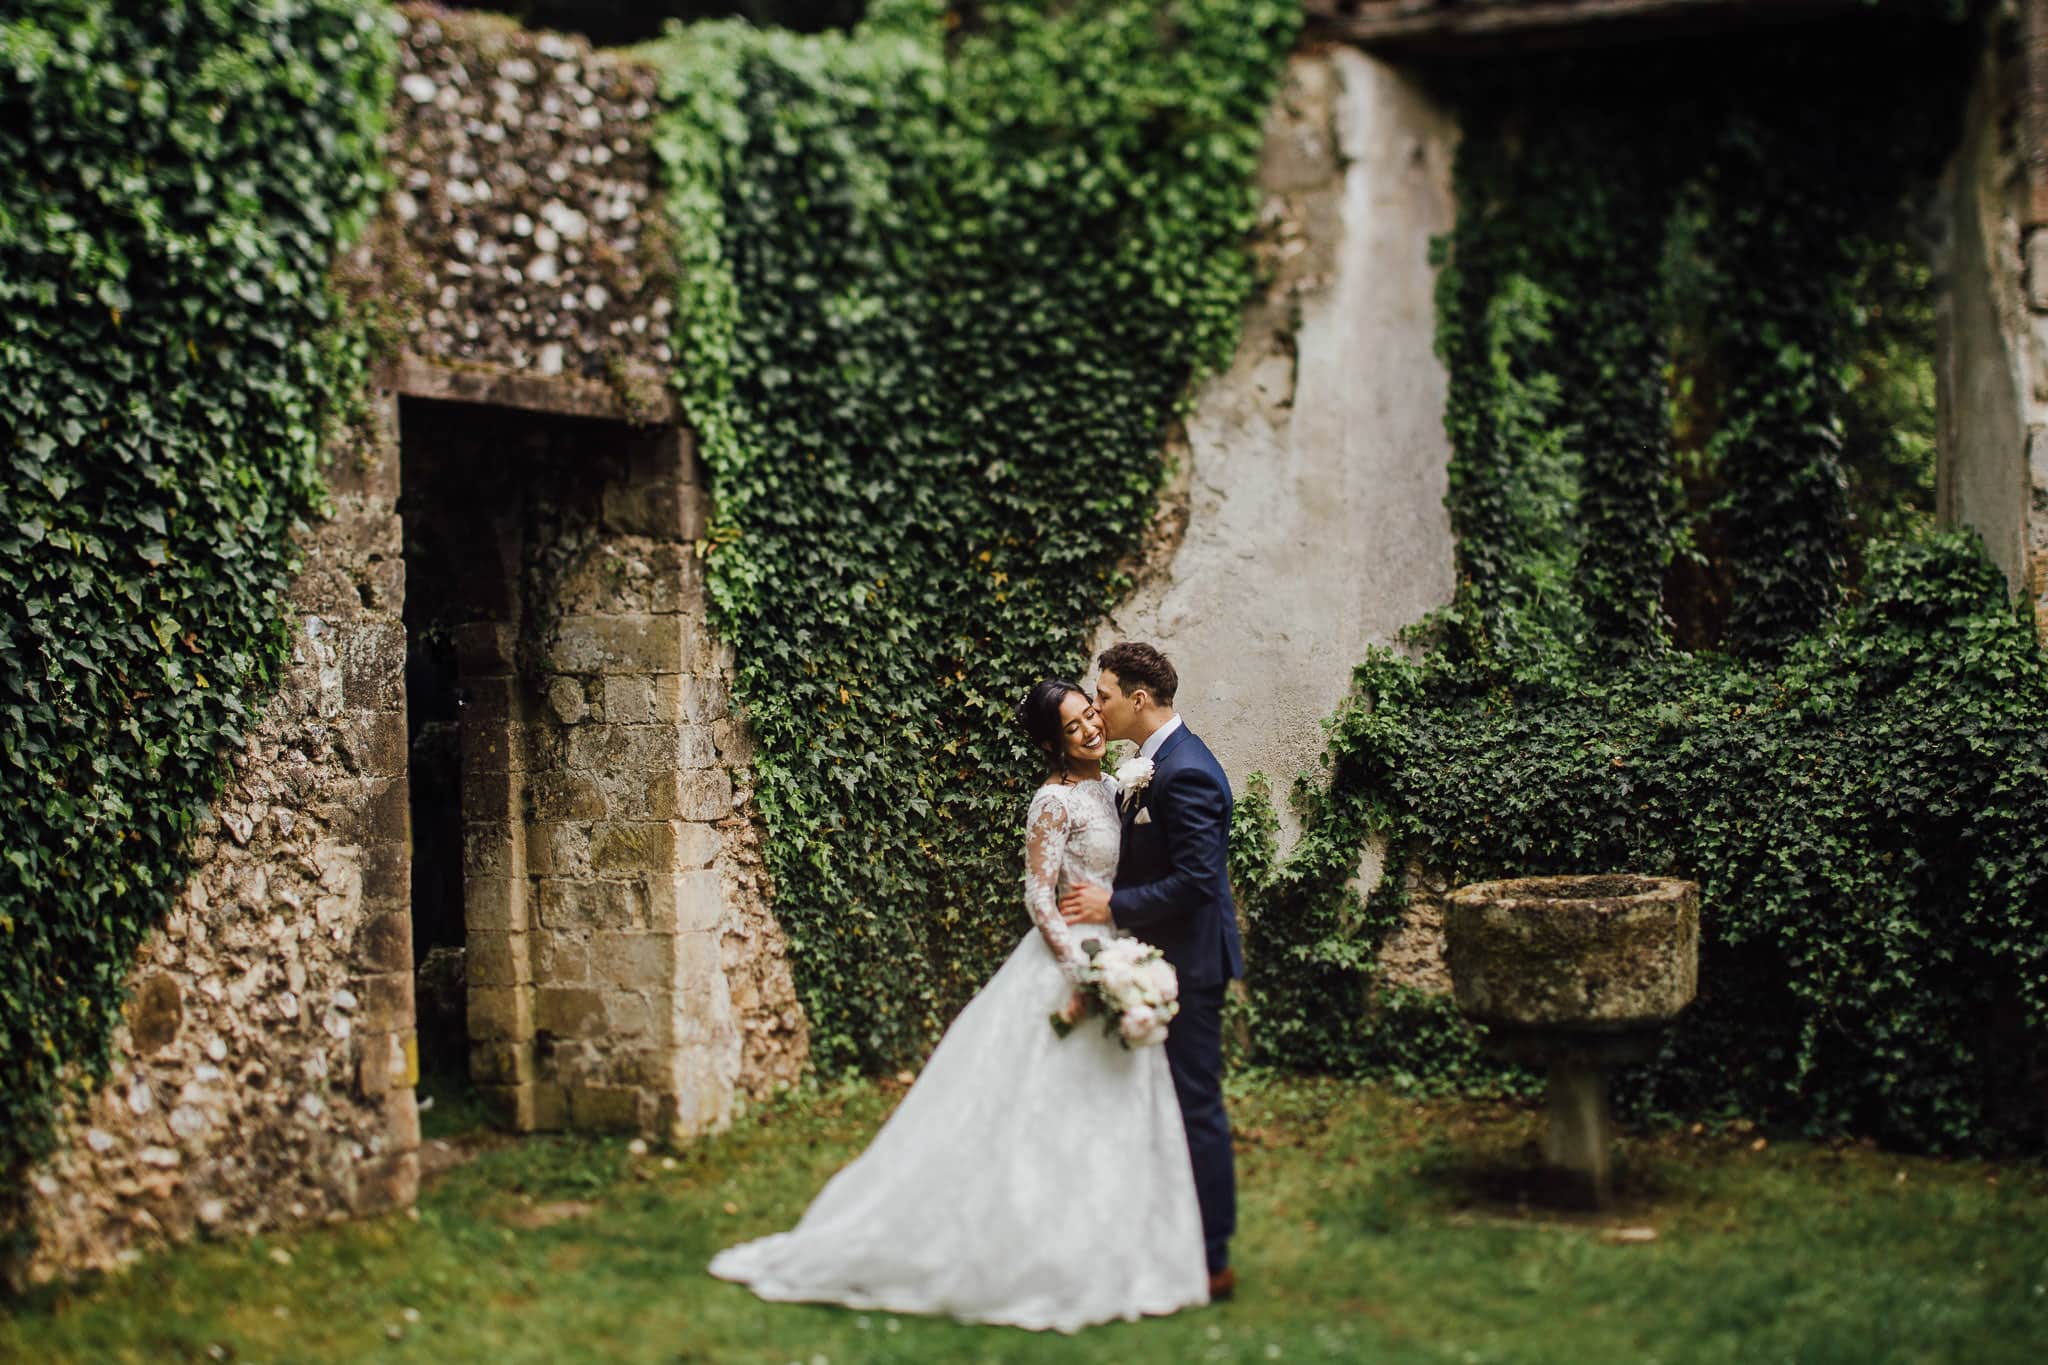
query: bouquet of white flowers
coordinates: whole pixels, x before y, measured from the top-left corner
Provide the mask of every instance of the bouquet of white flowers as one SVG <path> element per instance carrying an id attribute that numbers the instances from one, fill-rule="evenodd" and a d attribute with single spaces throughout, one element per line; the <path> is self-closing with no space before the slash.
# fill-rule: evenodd
<path id="1" fill-rule="evenodd" d="M 1088 939 L 1081 944 L 1089 959 L 1082 973 L 1083 999 L 1102 1008 L 1105 1013 L 1105 1032 L 1115 1033 L 1127 1049 L 1164 1043 L 1170 1022 L 1178 1012 L 1178 975 L 1158 949 L 1135 938 Z M 1062 1012 L 1052 1015 L 1052 1027 L 1063 1037 L 1077 1020 Z"/>

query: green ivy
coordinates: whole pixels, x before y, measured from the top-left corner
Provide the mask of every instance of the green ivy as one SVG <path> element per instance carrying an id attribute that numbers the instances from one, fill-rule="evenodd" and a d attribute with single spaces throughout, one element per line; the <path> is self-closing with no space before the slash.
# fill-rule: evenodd
<path id="1" fill-rule="evenodd" d="M 1929 1149 L 2039 1147 L 2048 1113 L 2037 1092 L 2048 1013 L 2048 662 L 1974 538 L 1873 500 L 1912 460 L 1871 433 L 1922 385 L 1923 359 L 1896 385 L 1868 374 L 1900 345 L 1858 343 L 1854 324 L 1900 256 L 1901 210 L 1952 134 L 1962 91 L 1954 29 L 1831 34 L 1816 44 L 1553 66 L 1467 91 L 1458 174 L 1460 220 L 1441 253 L 1439 343 L 1450 372 L 1451 498 L 1462 572 L 1457 601 L 1419 629 L 1414 657 L 1377 650 L 1358 668 L 1356 693 L 1332 720 L 1324 781 L 1297 785 L 1305 835 L 1284 863 L 1249 833 L 1238 849 L 1263 1060 L 1393 1076 L 1423 1087 L 1506 1084 L 1446 1002 L 1388 988 L 1377 963 L 1413 860 L 1451 880 L 1618 869 L 1690 877 L 1702 884 L 1702 991 L 1656 1061 L 1630 1074 L 1623 1098 L 1641 1112 L 1748 1114 L 1822 1132 L 1862 1132 Z M 1674 553 L 1704 558 L 1733 588 L 1723 648 L 1678 649 L 1659 592 Z M 1678 430 L 1720 491 L 1707 519 L 1672 517 Z M 1367 899 L 1354 886 L 1362 846 L 1384 839 L 1390 873 Z M 1872 539 L 1856 545 L 1845 487 L 1863 488 Z"/>
<path id="2" fill-rule="evenodd" d="M 759 742 L 756 790 L 777 901 L 821 1069 L 895 1064 L 917 1055 L 1021 934 L 1019 818 L 1038 771 L 1012 716 L 1035 677 L 1082 672 L 1086 632 L 1122 587 L 1116 560 L 1142 536 L 1162 473 L 1158 450 L 1196 375 L 1228 362 L 1252 274 L 1246 243 L 1264 112 L 1298 15 L 1280 0 L 944 5 L 935 0 L 882 0 L 852 35 L 803 36 L 724 25 L 684 29 L 653 50 L 668 94 L 658 141 L 685 277 L 678 341 L 679 386 L 710 471 L 717 510 L 707 569 L 721 628 L 739 647 L 737 691 Z"/>
<path id="3" fill-rule="evenodd" d="M 294 566 L 290 530 L 316 506 L 324 418 L 360 393 L 361 349 L 338 320 L 327 282 L 331 258 L 368 209 L 394 51 L 380 8 L 357 0 L 171 0 L 147 6 L 96 0 L 17 0 L 0 32 L 0 398 L 0 694 L 0 1128 L 0 1176 L 44 1152 L 66 1080 L 100 1077 L 133 955 L 190 873 L 187 835 L 220 786 L 222 749 L 237 745 L 284 662 L 285 589 Z"/>

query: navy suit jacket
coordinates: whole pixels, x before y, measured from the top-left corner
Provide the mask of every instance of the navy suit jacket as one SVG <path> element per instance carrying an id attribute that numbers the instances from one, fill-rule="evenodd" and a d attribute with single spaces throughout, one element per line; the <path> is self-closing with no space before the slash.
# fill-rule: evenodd
<path id="1" fill-rule="evenodd" d="M 1242 975 L 1242 950 L 1228 874 L 1228 841 L 1233 802 L 1227 778 L 1209 748 L 1183 724 L 1157 750 L 1152 778 L 1122 815 L 1122 848 L 1110 906 L 1113 923 L 1160 949 L 1186 988 L 1214 985 Z M 1150 811 L 1150 819 L 1139 823 L 1139 811 Z"/>

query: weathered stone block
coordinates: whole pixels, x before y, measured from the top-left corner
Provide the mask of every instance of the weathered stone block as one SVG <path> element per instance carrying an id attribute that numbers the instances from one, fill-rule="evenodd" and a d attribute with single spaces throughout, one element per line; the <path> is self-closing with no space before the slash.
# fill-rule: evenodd
<path id="1" fill-rule="evenodd" d="M 496 876 L 466 875 L 464 881 L 464 913 L 466 929 L 471 933 L 490 930 L 521 931 L 531 927 L 526 879 L 518 876 Z"/>
<path id="2" fill-rule="evenodd" d="M 410 1086 L 391 1089 L 382 1097 L 382 1111 L 389 1150 L 404 1152 L 415 1151 L 420 1145 L 421 1137 L 416 1095 Z"/>
<path id="3" fill-rule="evenodd" d="M 380 432 L 377 438 L 366 446 L 347 448 L 330 445 L 323 475 L 331 494 L 338 499 L 356 500 L 368 505 L 392 506 L 399 497 L 401 464 L 397 454 L 396 395 L 378 390 L 374 402 L 379 410 L 376 420 L 381 427 L 385 420 L 381 408 L 391 407 L 388 432 Z"/>
<path id="4" fill-rule="evenodd" d="M 411 852 L 405 843 L 396 841 L 362 845 L 360 855 L 363 897 L 367 900 L 409 905 L 411 898 Z"/>
<path id="5" fill-rule="evenodd" d="M 395 556 L 362 564 L 355 568 L 354 583 L 357 600 L 372 612 L 395 617 L 401 612 L 404 600 L 406 565 L 403 558 Z"/>
<path id="6" fill-rule="evenodd" d="M 548 683 L 545 694 L 549 709 L 560 723 L 570 725 L 581 723 L 590 713 L 589 699 L 584 685 L 580 679 L 559 675 Z"/>
<path id="7" fill-rule="evenodd" d="M 529 722 L 517 728 L 511 761 L 513 768 L 520 770 L 543 771 L 559 770 L 567 764 L 567 735 L 574 732 L 549 720 Z"/>
<path id="8" fill-rule="evenodd" d="M 412 1206 L 417 1200 L 419 1181 L 419 1164 L 417 1150 L 408 1150 L 365 1162 L 356 1169 L 354 1185 L 353 1211 L 360 1215 L 378 1213 Z"/>
<path id="9" fill-rule="evenodd" d="M 694 434 L 687 426 L 675 424 L 654 429 L 639 435 L 627 445 L 628 475 L 635 482 L 669 481 L 698 484 L 705 482 L 696 454 Z"/>
<path id="10" fill-rule="evenodd" d="M 662 1124 L 674 1140 L 683 1140 L 724 1129 L 730 1125 L 733 1093 L 731 1078 L 720 1074 L 711 1066 L 678 1066 L 677 1090 L 662 1096 Z"/>
<path id="11" fill-rule="evenodd" d="M 659 683 L 674 692 L 674 703 L 682 720 L 697 725 L 724 719 L 729 713 L 728 693 L 724 681 L 715 675 L 707 676 L 690 676 L 658 679 Z"/>
<path id="12" fill-rule="evenodd" d="M 673 987 L 676 963 L 676 941 L 674 935 L 651 932 L 623 933 L 606 932 L 595 935 L 591 943 L 591 974 L 595 981 L 611 987 L 639 990 Z"/>
<path id="13" fill-rule="evenodd" d="M 462 724 L 466 735 L 471 730 L 511 724 L 521 709 L 520 683 L 516 674 L 509 672 L 491 672 L 472 676 L 465 674 L 461 682 L 467 698 Z"/>
<path id="14" fill-rule="evenodd" d="M 732 815 L 733 793 L 730 776 L 725 770 L 715 767 L 673 774 L 662 780 L 672 782 L 675 790 L 674 807 L 677 817 L 687 821 L 715 821 Z"/>
<path id="15" fill-rule="evenodd" d="M 667 717 L 657 716 L 655 680 L 646 675 L 612 675 L 602 679 L 602 704 L 604 720 L 611 724 L 650 724 Z"/>
<path id="16" fill-rule="evenodd" d="M 336 727 L 337 739 L 345 734 L 350 758 L 363 775 L 373 777 L 400 777 L 408 771 L 409 751 L 406 718 L 402 711 L 354 711 L 345 713 Z"/>
<path id="17" fill-rule="evenodd" d="M 568 1094 L 571 1127 L 585 1131 L 638 1131 L 641 1126 L 641 1091 L 634 1087 L 614 1086 L 576 1085 L 570 1087 Z"/>
<path id="18" fill-rule="evenodd" d="M 415 1027 L 414 977 L 411 970 L 364 975 L 358 978 L 355 991 L 359 1001 L 354 1028 L 369 1033 L 403 1033 Z"/>
<path id="19" fill-rule="evenodd" d="M 558 1091 L 550 1095 L 551 1088 L 538 1085 L 478 1085 L 475 1092 L 496 1126 L 515 1132 L 558 1131 L 563 1126 L 559 1116 L 563 1112 Z M 552 1114 L 555 1121 L 547 1121 Z M 555 1102 L 551 1109 L 549 1099 Z"/>
<path id="20" fill-rule="evenodd" d="M 541 1032 L 572 1038 L 602 1036 L 605 1020 L 602 991 L 597 988 L 544 985 L 537 988 L 536 1025 Z"/>
<path id="21" fill-rule="evenodd" d="M 539 919 L 549 929 L 586 929 L 617 930 L 647 927 L 647 900 L 645 888 L 637 881 L 574 881 L 546 877 L 539 882 Z"/>
<path id="22" fill-rule="evenodd" d="M 706 666 L 711 656 L 710 642 L 695 616 L 679 614 L 629 614 L 625 615 L 572 615 L 559 618 L 546 644 L 543 663 L 551 672 L 581 674 L 624 673 L 669 674 L 691 672 Z"/>
<path id="23" fill-rule="evenodd" d="M 607 813 L 607 803 L 598 783 L 589 776 L 567 772 L 532 773 L 526 780 L 534 818 L 546 821 L 584 821 L 602 819 Z"/>
<path id="24" fill-rule="evenodd" d="M 138 983 L 126 1009 L 132 1039 L 138 1052 L 149 1053 L 170 1045 L 177 1037 L 183 1025 L 185 1014 L 182 988 L 177 977 L 167 972 L 151 972 Z"/>
<path id="25" fill-rule="evenodd" d="M 409 1085 L 408 1074 L 410 1070 L 406 1040 L 409 1035 L 386 1033 L 369 1034 L 358 1032 L 354 1038 L 357 1054 L 357 1089 L 364 1097 L 377 1097 L 392 1089 Z"/>
<path id="26" fill-rule="evenodd" d="M 409 782 L 405 777 L 378 780 L 370 784 L 370 795 L 361 817 L 362 842 L 409 844 L 410 833 Z"/>
<path id="27" fill-rule="evenodd" d="M 674 985 L 679 1005 L 685 1015 L 701 1013 L 703 1018 L 721 1027 L 729 1024 L 729 990 L 726 981 L 719 933 L 712 929 L 675 934 Z"/>
<path id="28" fill-rule="evenodd" d="M 652 1015 L 648 998 L 640 993 L 613 990 L 605 994 L 605 1009 L 608 1035 L 615 1037 L 641 1035 L 648 1032 L 652 1024 Z"/>
<path id="29" fill-rule="evenodd" d="M 465 775 L 490 771 L 506 772 L 527 767 L 514 741 L 514 730 L 499 718 L 479 716 L 461 726 L 461 761 Z"/>
<path id="30" fill-rule="evenodd" d="M 715 869 L 706 868 L 648 880 L 648 911 L 650 927 L 658 931 L 674 933 L 688 933 L 719 928 L 725 918 L 725 908 L 721 877 Z M 685 829 L 702 829 L 702 826 L 684 826 Z"/>
<path id="31" fill-rule="evenodd" d="M 704 822 L 679 822 L 677 828 L 676 866 L 681 872 L 711 867 L 724 852 L 724 840 L 715 825 Z"/>
<path id="32" fill-rule="evenodd" d="M 592 865 L 599 873 L 670 872 L 677 866 L 677 825 L 666 821 L 611 822 L 594 825 L 590 836 Z"/>
<path id="33" fill-rule="evenodd" d="M 402 524 L 393 503 L 384 499 L 338 494 L 330 497 L 330 514 L 324 524 L 326 535 L 322 538 L 329 550 L 354 559 L 403 557 Z"/>
<path id="34" fill-rule="evenodd" d="M 412 968 L 412 913 L 389 913 L 389 915 L 373 915 L 355 927 L 354 962 L 364 972 L 410 972 Z"/>
<path id="35" fill-rule="evenodd" d="M 483 768 L 474 770 L 466 769 L 462 772 L 461 811 L 465 821 L 502 823 L 512 818 L 519 810 L 526 776 L 506 769 Z"/>
<path id="36" fill-rule="evenodd" d="M 473 1044 L 470 1053 L 470 1073 L 473 1083 L 482 1086 L 528 1086 L 535 1080 L 533 1045 L 529 1042 L 506 1042 L 495 1041 Z"/>
<path id="37" fill-rule="evenodd" d="M 464 964 L 467 979 L 472 986 L 508 986 L 529 984 L 533 978 L 530 960 L 528 935 L 524 933 L 478 931 L 467 934 Z"/>
<path id="38" fill-rule="evenodd" d="M 756 752 L 750 729 L 739 721 L 729 718 L 715 723 L 711 727 L 711 736 L 719 759 L 726 764 L 743 766 L 751 763 Z"/>
<path id="39" fill-rule="evenodd" d="M 603 495 L 603 517 L 607 528 L 617 533 L 673 541 L 692 541 L 703 535 L 708 517 L 709 499 L 702 487 L 664 481 L 658 482 L 615 484 L 605 488 Z"/>
<path id="40" fill-rule="evenodd" d="M 522 872 L 513 828 L 502 822 L 464 822 L 463 868 L 465 880 L 472 878 L 496 879 L 517 876 Z"/>
<path id="41" fill-rule="evenodd" d="M 382 712 L 403 712 L 404 703 L 404 683 L 406 644 L 403 625 L 374 617 L 363 617 L 341 632 L 338 648 L 345 704 L 354 709 Z"/>
<path id="42" fill-rule="evenodd" d="M 709 733 L 699 727 L 672 725 L 603 725 L 582 726 L 568 737 L 567 762 L 571 769 L 618 773 L 667 771 L 681 767 L 704 767 L 712 761 Z"/>
<path id="43" fill-rule="evenodd" d="M 526 832 L 526 868 L 531 875 L 543 877 L 585 877 L 592 871 L 589 825 L 560 821 L 530 824 Z"/>
<path id="44" fill-rule="evenodd" d="M 535 1029 L 534 989 L 529 987 L 493 987 L 471 986 L 467 993 L 467 1030 L 472 1042 L 497 1041 L 522 1041 L 532 1037 Z"/>
<path id="45" fill-rule="evenodd" d="M 573 983 L 585 981 L 589 975 L 589 951 L 586 939 L 579 934 L 549 932 L 543 929 L 533 935 L 536 979 L 550 983 Z"/>
<path id="46" fill-rule="evenodd" d="M 691 725 L 680 728 L 676 756 L 676 766 L 685 770 L 710 768 L 717 763 L 717 753 L 711 727 Z"/>

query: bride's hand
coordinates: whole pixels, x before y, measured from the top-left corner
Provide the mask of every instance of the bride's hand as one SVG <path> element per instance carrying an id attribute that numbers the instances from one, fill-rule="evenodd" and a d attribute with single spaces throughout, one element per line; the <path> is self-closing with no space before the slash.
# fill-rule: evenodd
<path id="1" fill-rule="evenodd" d="M 1076 987 L 1058 1013 L 1061 1020 L 1069 1025 L 1075 1024 L 1088 1013 L 1092 998 L 1082 989 Z"/>

